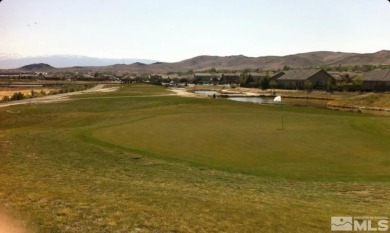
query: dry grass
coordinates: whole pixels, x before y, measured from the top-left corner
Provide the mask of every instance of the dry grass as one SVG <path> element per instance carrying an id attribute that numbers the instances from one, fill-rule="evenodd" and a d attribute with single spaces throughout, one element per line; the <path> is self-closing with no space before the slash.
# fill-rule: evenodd
<path id="1" fill-rule="evenodd" d="M 364 108 L 371 108 L 386 109 L 390 111 L 390 94 L 388 93 L 366 93 L 361 95 L 360 95 L 349 98 L 342 98 L 338 100 L 330 102 L 331 105 L 335 105 L 347 107 Z"/>
<path id="2" fill-rule="evenodd" d="M 46 92 L 44 93 L 49 93 L 49 92 L 57 89 L 43 88 L 0 88 L 0 100 L 5 96 L 11 97 L 14 93 L 20 92 L 24 94 L 25 95 L 31 95 L 31 92 L 32 90 L 39 93 L 42 91 Z"/>

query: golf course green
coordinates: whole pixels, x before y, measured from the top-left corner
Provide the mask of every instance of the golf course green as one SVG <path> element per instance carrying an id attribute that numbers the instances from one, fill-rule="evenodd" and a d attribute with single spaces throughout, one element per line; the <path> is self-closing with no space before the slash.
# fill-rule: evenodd
<path id="1" fill-rule="evenodd" d="M 204 111 L 190 106 L 183 108 L 178 107 L 168 113 L 158 112 L 141 119 L 112 126 L 106 126 L 93 132 L 92 136 L 99 141 L 116 145 L 138 154 L 152 156 L 158 158 L 179 160 L 229 171 L 234 171 L 263 176 L 319 180 L 325 179 L 342 180 L 387 180 L 390 176 L 390 123 L 389 118 L 338 112 L 321 109 L 305 109 L 301 107 L 285 106 L 282 111 L 280 106 L 263 106 L 251 104 L 236 104 L 230 103 L 226 100 L 217 100 L 223 107 L 205 107 Z"/>
<path id="2" fill-rule="evenodd" d="M 390 216 L 390 117 L 306 107 L 255 104 L 236 102 L 224 99 L 179 97 L 164 87 L 141 84 L 127 84 L 115 91 L 71 96 L 71 100 L 57 103 L 23 105 L 0 108 L 0 203 L 27 232 L 272 232 L 329 232 L 331 216 Z"/>

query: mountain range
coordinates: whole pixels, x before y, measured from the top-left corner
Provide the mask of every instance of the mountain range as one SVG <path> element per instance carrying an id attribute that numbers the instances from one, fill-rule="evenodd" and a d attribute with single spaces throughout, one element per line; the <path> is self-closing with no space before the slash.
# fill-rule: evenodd
<path id="1" fill-rule="evenodd" d="M 36 59 L 25 60 L 28 58 L 13 59 L 14 61 L 19 60 L 24 61 L 23 65 L 35 63 L 47 63 L 54 67 L 59 68 L 58 71 L 67 71 L 76 69 L 79 71 L 118 71 L 144 73 L 154 73 L 185 72 L 190 70 L 197 71 L 202 71 L 214 68 L 218 70 L 243 70 L 248 68 L 253 69 L 271 70 L 280 69 L 286 66 L 293 68 L 309 68 L 322 66 L 355 65 L 390 65 L 390 50 L 383 50 L 378 52 L 361 54 L 362 53 L 348 53 L 323 51 L 302 53 L 291 55 L 281 56 L 248 57 L 241 55 L 220 57 L 222 56 L 200 56 L 178 62 L 170 63 L 158 62 L 151 60 L 129 59 L 120 60 L 116 59 L 102 59 L 79 56 L 55 56 Z M 8 60 L 2 60 L 0 55 L 0 67 L 4 67 Z M 43 70 L 54 69 L 47 66 L 42 66 Z M 68 68 L 60 68 L 62 67 L 70 67 Z"/>
<path id="2" fill-rule="evenodd" d="M 285 66 L 293 68 L 310 68 L 323 66 L 354 65 L 390 65 L 390 50 L 383 50 L 378 52 L 365 54 L 336 52 L 323 51 L 295 54 L 296 55 L 279 56 L 247 57 L 242 55 L 234 56 L 227 56 L 223 57 L 217 56 L 200 56 L 174 63 L 165 63 L 159 62 L 147 65 L 141 63 L 137 63 L 129 65 L 119 65 L 102 67 L 103 70 L 118 70 L 132 72 L 160 73 L 175 72 L 185 72 L 189 70 L 198 71 L 208 70 L 214 68 L 218 70 L 243 70 L 248 68 L 253 69 L 272 70 L 281 69 Z"/>
<path id="3" fill-rule="evenodd" d="M 132 64 L 137 62 L 141 62 L 146 64 L 150 64 L 156 62 L 155 60 L 143 59 L 137 59 L 129 58 L 123 59 L 101 58 L 73 55 L 58 55 L 48 56 L 26 57 L 21 57 L 17 55 L 13 54 L 0 54 L 0 69 L 13 69 L 32 64 L 43 63 L 49 64 L 54 67 L 59 68 L 71 67 L 78 66 L 105 66 L 117 64 Z"/>

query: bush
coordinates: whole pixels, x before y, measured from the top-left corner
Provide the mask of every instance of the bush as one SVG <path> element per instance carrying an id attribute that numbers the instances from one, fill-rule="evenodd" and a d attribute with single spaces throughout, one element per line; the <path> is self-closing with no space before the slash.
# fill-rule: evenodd
<path id="1" fill-rule="evenodd" d="M 269 77 L 263 77 L 260 82 L 260 83 L 262 90 L 266 90 L 269 89 L 270 85 L 270 81 L 271 81 Z"/>
<path id="2" fill-rule="evenodd" d="M 31 95 L 30 93 L 31 98 L 39 97 L 40 95 L 38 94 L 40 93 L 33 90 L 31 90 Z"/>
<path id="3" fill-rule="evenodd" d="M 2 102 L 6 102 L 11 100 L 10 99 L 9 96 L 5 96 L 2 98 Z"/>
<path id="4" fill-rule="evenodd" d="M 14 93 L 11 98 L 11 100 L 21 100 L 25 98 L 25 95 L 23 93 L 19 92 L 15 93 Z"/>
<path id="5" fill-rule="evenodd" d="M 85 84 L 83 85 L 66 85 L 61 87 L 57 92 L 58 93 L 67 93 L 71 92 L 82 91 L 93 87 L 95 85 L 91 84 Z"/>

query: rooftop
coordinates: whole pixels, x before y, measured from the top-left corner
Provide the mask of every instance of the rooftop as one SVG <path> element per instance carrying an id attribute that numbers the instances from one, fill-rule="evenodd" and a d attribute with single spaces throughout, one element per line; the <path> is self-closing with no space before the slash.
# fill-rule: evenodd
<path id="1" fill-rule="evenodd" d="M 305 80 L 322 70 L 315 69 L 317 70 L 299 70 L 287 71 L 283 71 L 285 74 L 278 78 L 278 80 Z"/>
<path id="2" fill-rule="evenodd" d="M 363 78 L 364 81 L 390 81 L 390 70 L 374 70 L 366 73 L 364 73 Z"/>

